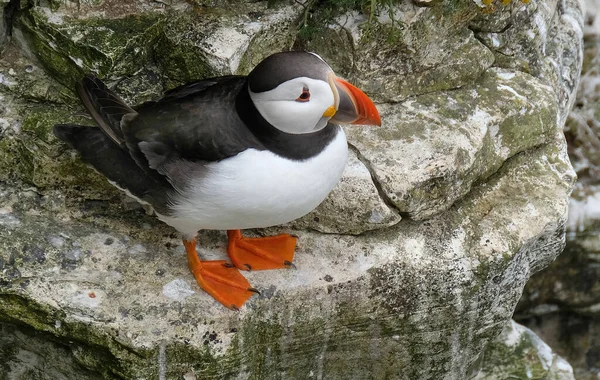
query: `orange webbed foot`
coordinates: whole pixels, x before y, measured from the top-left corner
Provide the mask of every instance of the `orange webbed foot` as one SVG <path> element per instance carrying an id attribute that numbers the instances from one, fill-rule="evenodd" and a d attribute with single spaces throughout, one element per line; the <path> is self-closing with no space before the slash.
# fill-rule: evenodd
<path id="1" fill-rule="evenodd" d="M 237 310 L 242 307 L 248 298 L 258 291 L 252 287 L 245 277 L 234 267 L 223 260 L 211 261 L 202 261 L 198 258 L 196 250 L 196 238 L 190 241 L 184 240 L 184 244 L 188 257 L 188 261 L 190 269 L 201 288 L 226 307 L 232 309 Z"/>
<path id="2" fill-rule="evenodd" d="M 258 270 L 277 269 L 295 267 L 292 262 L 296 245 L 297 238 L 287 234 L 282 234 L 274 236 L 257 238 L 246 238 L 242 236 L 240 230 L 229 230 L 228 235 L 229 240 L 228 247 L 228 254 L 233 264 L 238 268 L 242 270 Z"/>

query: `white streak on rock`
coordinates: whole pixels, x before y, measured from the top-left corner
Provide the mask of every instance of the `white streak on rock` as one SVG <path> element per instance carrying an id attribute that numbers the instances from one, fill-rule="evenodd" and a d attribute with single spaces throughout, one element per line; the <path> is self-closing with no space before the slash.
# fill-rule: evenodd
<path id="1" fill-rule="evenodd" d="M 50 236 L 48 240 L 51 245 L 56 248 L 60 248 L 64 245 L 65 241 L 65 239 L 59 236 Z"/>
<path id="2" fill-rule="evenodd" d="M 181 279 L 176 279 L 164 285 L 162 293 L 166 297 L 176 301 L 183 301 L 187 297 L 192 296 L 195 292 L 191 288 L 188 283 Z"/>
<path id="3" fill-rule="evenodd" d="M 523 101 L 527 101 L 527 98 L 521 95 L 512 88 L 512 87 L 504 85 L 498 85 L 498 87 L 499 89 L 507 91 L 511 93 L 517 98 Z"/>

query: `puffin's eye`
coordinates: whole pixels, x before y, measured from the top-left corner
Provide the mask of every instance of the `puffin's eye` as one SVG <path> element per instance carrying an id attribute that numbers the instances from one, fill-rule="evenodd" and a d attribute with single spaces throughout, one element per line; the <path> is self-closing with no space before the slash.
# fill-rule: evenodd
<path id="1" fill-rule="evenodd" d="M 310 100 L 310 92 L 308 88 L 306 87 L 304 87 L 302 93 L 296 100 L 296 101 L 301 102 L 306 102 Z"/>

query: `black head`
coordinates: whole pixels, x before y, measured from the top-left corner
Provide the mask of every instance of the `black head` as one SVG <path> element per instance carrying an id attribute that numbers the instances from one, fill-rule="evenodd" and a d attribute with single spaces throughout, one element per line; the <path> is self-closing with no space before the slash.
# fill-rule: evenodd
<path id="1" fill-rule="evenodd" d="M 258 64 L 248 76 L 248 92 L 255 107 L 267 122 L 283 132 L 295 134 L 311 133 L 323 129 L 329 122 L 348 124 L 354 123 L 367 124 L 380 124 L 379 116 L 374 104 L 362 91 L 337 77 L 329 65 L 316 54 L 305 52 L 284 52 L 271 55 Z"/>
<path id="2" fill-rule="evenodd" d="M 276 53 L 266 58 L 255 67 L 248 76 L 249 86 L 250 90 L 255 93 L 270 91 L 283 83 L 296 78 L 303 77 L 320 80 L 327 82 L 329 73 L 333 71 L 329 65 L 316 54 L 307 52 L 290 51 L 284 52 Z"/>

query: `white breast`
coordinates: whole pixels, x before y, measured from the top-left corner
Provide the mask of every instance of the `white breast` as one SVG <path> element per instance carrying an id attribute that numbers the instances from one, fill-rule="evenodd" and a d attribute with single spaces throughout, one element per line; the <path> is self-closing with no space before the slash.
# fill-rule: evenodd
<path id="1" fill-rule="evenodd" d="M 295 161 L 284 158 L 269 151 L 247 150 L 233 157 L 207 165 L 207 173 L 199 178 L 194 178 L 187 189 L 173 199 L 172 216 L 159 215 L 160 219 L 174 227 L 187 236 L 194 236 L 200 229 L 215 229 L 222 230 L 266 227 L 286 223 L 307 214 L 320 204 L 339 181 L 347 161 L 347 145 L 345 133 L 340 127 L 338 134 L 321 153 L 307 160 Z"/>

